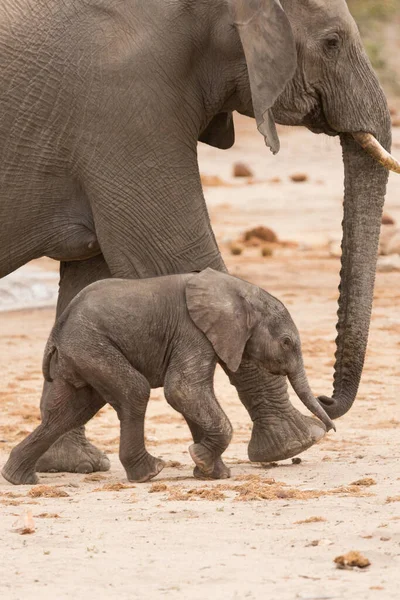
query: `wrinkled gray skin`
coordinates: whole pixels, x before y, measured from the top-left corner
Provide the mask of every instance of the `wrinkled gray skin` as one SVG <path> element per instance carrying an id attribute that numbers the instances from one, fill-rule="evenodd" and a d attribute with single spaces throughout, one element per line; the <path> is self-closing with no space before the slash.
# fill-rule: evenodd
<path id="1" fill-rule="evenodd" d="M 75 427 L 84 425 L 104 403 L 109 402 L 117 412 L 120 422 L 120 458 L 130 481 L 143 482 L 155 477 L 164 466 L 163 461 L 152 456 L 145 450 L 144 419 L 151 388 L 163 387 L 168 403 L 185 417 L 196 441 L 188 448 L 196 465 L 194 474 L 200 477 L 225 478 L 231 475 L 221 458 L 231 439 L 233 428 L 214 395 L 213 382 L 216 361 L 221 361 L 233 372 L 237 371 L 243 358 L 270 373 L 288 377 L 299 397 L 310 410 L 323 421 L 327 429 L 335 427 L 311 391 L 304 369 L 299 334 L 287 310 L 281 302 L 263 290 L 242 280 L 208 268 L 199 274 L 174 275 L 140 280 L 109 279 L 92 284 L 78 294 L 56 322 L 47 344 L 43 362 L 43 372 L 46 380 L 52 383 L 47 412 L 40 426 L 14 449 L 2 472 L 7 480 L 15 484 L 36 484 L 35 464 L 40 457 L 59 437 Z M 86 394 L 86 404 L 77 401 L 77 389 L 94 389 L 102 402 L 91 402 L 91 393 Z"/>
<path id="2" fill-rule="evenodd" d="M 342 265 L 338 319 L 338 333 L 333 396 L 320 399 L 331 418 L 341 417 L 351 406 L 357 393 L 367 343 L 381 215 L 388 172 L 362 151 L 349 134 L 360 131 L 372 133 L 389 150 L 391 138 L 390 119 L 385 98 L 367 58 L 345 0 L 254 0 L 168 0 L 73 0 L 68 1 L 0 0 L 0 191 L 0 277 L 34 258 L 46 255 L 62 261 L 58 314 L 86 284 L 107 277 L 137 278 L 201 270 L 209 266 L 221 270 L 225 268 L 211 229 L 200 182 L 196 149 L 198 140 L 225 149 L 234 143 L 232 110 L 256 118 L 257 126 L 274 152 L 280 149 L 274 122 L 306 126 L 318 133 L 341 136 L 345 173 L 345 192 Z M 244 360 L 236 373 L 227 371 L 254 423 L 249 450 L 249 459 L 267 461 L 287 458 L 305 450 L 324 435 L 325 429 L 290 405 L 285 378 L 271 375 Z M 65 436 L 38 462 L 37 469 L 85 472 L 109 467 L 108 459 L 85 439 L 82 428 Z M 41 405 L 44 420 L 52 385 L 46 384 Z M 86 389 L 79 391 L 83 405 L 88 402 Z M 100 400 L 94 391 L 89 399 L 94 405 Z"/>

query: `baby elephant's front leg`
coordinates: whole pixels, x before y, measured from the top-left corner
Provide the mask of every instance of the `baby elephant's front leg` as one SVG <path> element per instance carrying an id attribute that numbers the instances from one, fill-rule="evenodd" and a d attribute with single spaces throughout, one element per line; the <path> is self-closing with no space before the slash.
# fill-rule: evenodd
<path id="1" fill-rule="evenodd" d="M 232 427 L 227 417 L 220 406 L 214 394 L 212 380 L 215 364 L 202 365 L 211 372 L 194 377 L 191 370 L 185 371 L 189 365 L 176 365 L 167 375 L 164 390 L 166 399 L 171 406 L 185 417 L 191 430 L 195 443 L 190 446 L 189 452 L 196 465 L 195 476 L 204 476 L 208 478 L 225 478 L 230 476 L 229 471 L 222 462 L 220 457 L 230 443 L 232 436 Z"/>
<path id="2" fill-rule="evenodd" d="M 193 472 L 194 477 L 198 479 L 225 479 L 230 478 L 231 472 L 228 466 L 223 462 L 222 457 L 216 457 L 214 464 L 214 469 L 210 474 L 206 475 L 203 473 L 197 465 L 194 469 Z M 200 443 L 206 434 L 201 427 L 192 421 L 185 415 L 183 415 L 188 425 L 195 443 Z"/>

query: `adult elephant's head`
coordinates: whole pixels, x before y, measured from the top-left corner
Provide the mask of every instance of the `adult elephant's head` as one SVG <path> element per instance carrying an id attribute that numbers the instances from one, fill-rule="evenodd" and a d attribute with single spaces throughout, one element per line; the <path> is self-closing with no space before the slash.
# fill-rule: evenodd
<path id="1" fill-rule="evenodd" d="M 247 65 L 248 78 L 247 89 L 251 90 L 252 107 L 245 106 L 245 93 L 241 91 L 242 105 L 239 112 L 255 117 L 260 131 L 274 153 L 280 148 L 273 121 L 286 125 L 304 125 L 314 132 L 340 137 L 343 150 L 345 193 L 344 206 L 341 279 L 337 329 L 338 333 L 333 396 L 319 398 L 330 418 L 340 417 L 350 409 L 356 396 L 363 366 L 369 329 L 381 219 L 389 168 L 400 173 L 399 164 L 390 156 L 391 124 L 386 99 L 363 47 L 357 27 L 344 0 L 242 0 L 228 0 Z M 232 131 L 224 140 L 233 141 Z"/>
<path id="2" fill-rule="evenodd" d="M 275 104 L 273 112 L 277 121 L 284 124 L 304 124 L 313 132 L 340 136 L 343 152 L 345 186 L 341 273 L 333 396 L 319 398 L 327 413 L 333 418 L 338 418 L 350 409 L 356 396 L 363 366 L 368 337 L 382 212 L 388 176 L 387 168 L 399 171 L 399 165 L 389 154 L 391 142 L 391 121 L 386 99 L 363 47 L 357 26 L 350 14 L 345 0 L 331 0 L 327 2 L 319 0 L 282 0 L 282 6 L 289 19 L 296 42 L 298 62 L 295 75 Z"/>

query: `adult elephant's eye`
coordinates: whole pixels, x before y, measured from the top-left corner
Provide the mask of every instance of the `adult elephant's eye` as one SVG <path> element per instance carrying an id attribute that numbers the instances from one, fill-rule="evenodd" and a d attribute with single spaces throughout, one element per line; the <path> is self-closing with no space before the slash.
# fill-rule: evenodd
<path id="1" fill-rule="evenodd" d="M 324 40 L 324 45 L 327 52 L 331 54 L 339 49 L 341 45 L 341 41 L 340 37 L 336 34 L 332 34 Z"/>

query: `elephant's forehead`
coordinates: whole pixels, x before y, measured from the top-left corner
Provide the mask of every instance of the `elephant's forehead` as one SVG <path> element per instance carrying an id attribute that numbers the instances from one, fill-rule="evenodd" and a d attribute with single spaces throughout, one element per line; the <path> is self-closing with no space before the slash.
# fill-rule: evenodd
<path id="1" fill-rule="evenodd" d="M 343 29 L 356 30 L 356 25 L 349 11 L 346 0 L 281 0 L 281 3 L 291 22 L 292 27 L 312 31 L 326 30 L 333 27 L 339 27 Z"/>

